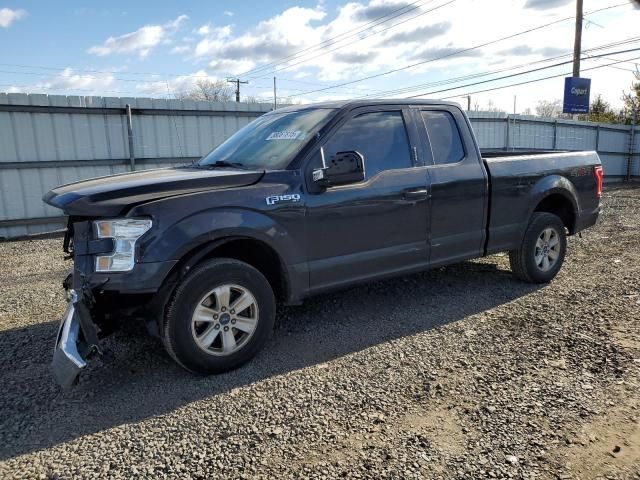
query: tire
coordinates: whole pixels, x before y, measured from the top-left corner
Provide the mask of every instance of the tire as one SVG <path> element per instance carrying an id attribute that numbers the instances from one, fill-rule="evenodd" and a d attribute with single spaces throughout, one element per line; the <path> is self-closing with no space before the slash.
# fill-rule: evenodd
<path id="1" fill-rule="evenodd" d="M 567 243 L 565 226 L 559 217 L 550 213 L 542 212 L 535 212 L 532 216 L 523 237 L 520 247 L 509 252 L 509 256 L 511 269 L 515 276 L 529 283 L 548 283 L 557 275 L 564 261 Z"/>
<path id="2" fill-rule="evenodd" d="M 194 373 L 203 374 L 221 373 L 237 368 L 252 359 L 263 347 L 273 329 L 275 317 L 276 305 L 273 291 L 267 279 L 255 268 L 243 262 L 234 259 L 220 258 L 206 261 L 194 268 L 180 283 L 170 301 L 164 318 L 162 331 L 165 348 L 172 358 L 184 368 Z M 233 310 L 234 304 L 238 311 Z"/>

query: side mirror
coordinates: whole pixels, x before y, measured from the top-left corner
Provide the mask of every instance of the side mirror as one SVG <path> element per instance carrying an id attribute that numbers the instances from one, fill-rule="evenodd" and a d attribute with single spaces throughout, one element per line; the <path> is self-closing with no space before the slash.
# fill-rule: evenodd
<path id="1" fill-rule="evenodd" d="M 358 151 L 345 151 L 336 153 L 327 163 L 326 167 L 313 170 L 313 181 L 319 186 L 323 188 L 360 182 L 364 180 L 365 175 L 364 168 L 364 158 Z"/>

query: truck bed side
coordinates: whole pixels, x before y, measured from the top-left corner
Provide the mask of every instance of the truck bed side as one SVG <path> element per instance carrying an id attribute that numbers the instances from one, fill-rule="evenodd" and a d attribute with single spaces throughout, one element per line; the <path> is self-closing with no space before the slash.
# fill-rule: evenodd
<path id="1" fill-rule="evenodd" d="M 501 156 L 494 158 L 482 156 L 489 175 L 489 192 L 490 212 L 488 224 L 487 254 L 514 249 L 518 246 L 533 211 L 549 211 L 561 217 L 571 235 L 595 223 L 599 210 L 599 199 L 596 193 L 596 180 L 594 174 L 594 167 L 601 164 L 597 152 L 573 152 Z"/>

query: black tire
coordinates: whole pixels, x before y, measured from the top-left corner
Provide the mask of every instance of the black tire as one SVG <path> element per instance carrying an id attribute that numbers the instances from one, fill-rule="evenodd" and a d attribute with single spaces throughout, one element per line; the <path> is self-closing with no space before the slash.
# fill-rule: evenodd
<path id="1" fill-rule="evenodd" d="M 509 252 L 509 256 L 511 269 L 514 275 L 524 281 L 531 283 L 548 283 L 557 275 L 563 263 L 566 251 L 567 242 L 565 226 L 560 218 L 550 213 L 542 212 L 535 212 L 532 216 L 523 237 L 522 242 L 519 248 Z M 546 229 L 552 229 L 557 235 L 558 242 L 557 257 L 552 265 L 546 270 L 536 262 L 536 256 L 537 249 L 536 243 Z"/>
<path id="2" fill-rule="evenodd" d="M 276 304 L 273 291 L 267 279 L 254 267 L 238 260 L 225 258 L 219 258 L 206 261 L 194 268 L 179 284 L 169 303 L 163 323 L 162 334 L 166 350 L 176 362 L 189 371 L 200 374 L 209 374 L 220 373 L 237 368 L 247 362 L 257 354 L 264 345 L 273 329 L 276 309 Z M 230 284 L 240 286 L 252 294 L 257 304 L 257 326 L 247 340 L 232 353 L 214 355 L 206 352 L 197 344 L 192 331 L 192 315 L 204 296 L 216 287 Z M 232 330 L 241 335 L 238 330 Z"/>

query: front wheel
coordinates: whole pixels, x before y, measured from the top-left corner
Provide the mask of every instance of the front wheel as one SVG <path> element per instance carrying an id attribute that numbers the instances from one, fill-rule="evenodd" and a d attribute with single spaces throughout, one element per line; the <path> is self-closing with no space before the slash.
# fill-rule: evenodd
<path id="1" fill-rule="evenodd" d="M 508 252 L 512 271 L 518 278 L 531 283 L 546 283 L 552 280 L 558 273 L 563 263 L 567 244 L 565 226 L 559 217 L 550 213 L 542 212 L 536 212 L 532 216 L 519 248 Z"/>
<path id="2" fill-rule="evenodd" d="M 168 353 L 182 366 L 192 372 L 203 374 L 219 373 L 236 368 L 250 360 L 264 345 L 273 328 L 275 316 L 275 300 L 271 286 L 264 276 L 255 268 L 243 262 L 233 259 L 220 258 L 207 261 L 194 269 L 177 288 L 168 307 L 163 326 L 163 340 Z"/>

